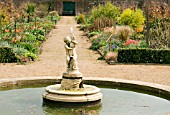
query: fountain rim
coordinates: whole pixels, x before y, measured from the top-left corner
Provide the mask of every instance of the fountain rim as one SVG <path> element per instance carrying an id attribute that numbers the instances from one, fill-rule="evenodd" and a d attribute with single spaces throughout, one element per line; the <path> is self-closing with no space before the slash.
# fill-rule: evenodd
<path id="1" fill-rule="evenodd" d="M 56 87 L 59 88 L 61 87 L 61 84 L 56 84 L 54 85 L 50 85 L 46 87 L 46 91 L 52 93 L 56 94 L 69 95 L 83 95 L 94 94 L 100 92 L 100 88 L 96 87 L 97 86 L 88 85 L 84 84 L 83 87 L 85 88 L 82 88 L 82 89 L 87 88 L 91 88 L 94 90 L 86 91 L 81 91 L 81 89 L 80 90 L 72 90 L 74 91 L 66 90 L 62 90 L 56 89 L 58 90 L 54 89 L 52 89 Z"/>
<path id="2" fill-rule="evenodd" d="M 83 79 L 85 83 L 86 84 L 90 83 L 91 84 L 98 85 L 102 85 L 106 86 L 106 82 L 107 84 L 107 86 L 111 86 L 122 87 L 130 89 L 135 89 L 143 91 L 147 91 L 149 92 L 151 91 L 156 94 L 157 93 L 161 95 L 164 95 L 169 96 L 170 94 L 170 86 L 154 83 L 140 81 L 132 80 L 127 80 L 114 78 L 102 77 L 84 77 Z M 40 77 L 34 76 L 36 77 L 22 78 L 10 78 L 0 79 L 0 88 L 13 87 L 19 86 L 23 86 L 35 84 L 40 84 L 51 83 L 55 83 L 57 84 L 61 82 L 62 77 L 60 76 L 44 76 Z"/>

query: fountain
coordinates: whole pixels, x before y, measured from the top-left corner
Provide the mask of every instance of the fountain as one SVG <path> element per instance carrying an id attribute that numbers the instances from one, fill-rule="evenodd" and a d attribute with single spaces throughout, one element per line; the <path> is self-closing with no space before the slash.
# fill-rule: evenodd
<path id="1" fill-rule="evenodd" d="M 73 28 L 70 28 L 71 34 L 71 35 L 64 38 L 65 45 L 64 45 L 66 52 L 66 57 L 67 71 L 63 73 L 61 84 L 58 84 L 47 86 L 44 93 L 43 92 L 43 97 L 44 101 L 51 101 L 59 103 L 73 103 L 74 105 L 77 103 L 81 104 L 86 103 L 87 105 L 87 103 L 91 104 L 100 103 L 101 99 L 102 99 L 102 95 L 99 88 L 96 87 L 91 85 L 87 85 L 83 84 L 83 76 L 79 70 L 77 62 L 76 45 L 78 44 L 73 33 Z"/>
<path id="2" fill-rule="evenodd" d="M 118 115 L 122 114 L 133 115 L 170 115 L 170 86 L 166 86 L 159 84 L 137 81 L 108 78 L 89 78 L 83 80 L 83 76 L 79 70 L 77 63 L 77 58 L 75 46 L 77 45 L 75 38 L 71 30 L 71 37 L 64 37 L 66 51 L 66 55 L 67 71 L 63 73 L 62 80 L 60 76 L 56 76 L 52 77 L 50 76 L 44 77 L 40 77 L 26 78 L 0 79 L 0 97 L 1 101 L 0 106 L 0 113 L 4 115 L 25 115 L 29 114 L 36 115 L 92 115 L 109 115 L 113 114 Z M 83 81 L 88 84 L 99 85 L 100 89 L 95 86 L 83 84 Z M 59 83 L 55 85 L 51 85 L 51 84 Z M 42 97 L 42 92 L 44 92 L 43 95 L 43 100 Z M 101 98 L 103 103 L 101 105 Z M 102 98 L 102 93 L 104 95 Z"/>

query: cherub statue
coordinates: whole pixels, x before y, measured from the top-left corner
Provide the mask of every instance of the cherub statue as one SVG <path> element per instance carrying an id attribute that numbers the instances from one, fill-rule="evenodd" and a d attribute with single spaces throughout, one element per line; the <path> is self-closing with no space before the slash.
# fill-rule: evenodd
<path id="1" fill-rule="evenodd" d="M 65 46 L 64 45 L 66 52 L 66 60 L 67 68 L 71 70 L 76 69 L 78 69 L 77 64 L 77 59 L 76 48 L 75 48 L 77 44 L 77 43 L 74 36 L 71 36 L 71 38 L 68 36 L 64 38 Z M 72 30 L 71 33 L 72 35 Z"/>
<path id="2" fill-rule="evenodd" d="M 67 68 L 67 72 L 65 72 L 63 73 L 63 77 L 61 83 L 61 89 L 64 90 L 80 90 L 78 89 L 83 88 L 83 82 L 82 75 L 79 71 L 79 69 L 77 65 L 78 65 L 77 62 L 76 45 L 78 44 L 75 37 L 72 32 L 73 32 L 73 28 L 70 28 L 70 36 L 66 36 L 64 39 L 65 45 L 64 45 L 66 52 L 66 60 Z"/>

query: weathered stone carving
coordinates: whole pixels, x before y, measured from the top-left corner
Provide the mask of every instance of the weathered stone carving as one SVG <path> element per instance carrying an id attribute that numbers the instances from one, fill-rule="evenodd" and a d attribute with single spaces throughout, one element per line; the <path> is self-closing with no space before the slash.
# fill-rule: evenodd
<path id="1" fill-rule="evenodd" d="M 61 88 L 64 90 L 79 90 L 77 89 L 82 88 L 82 75 L 79 71 L 79 69 L 77 63 L 76 44 L 77 46 L 78 44 L 74 35 L 73 34 L 73 28 L 70 28 L 70 36 L 66 36 L 64 39 L 65 45 L 64 45 L 66 52 L 66 58 L 67 72 L 63 73 L 63 78 L 61 84 Z"/>

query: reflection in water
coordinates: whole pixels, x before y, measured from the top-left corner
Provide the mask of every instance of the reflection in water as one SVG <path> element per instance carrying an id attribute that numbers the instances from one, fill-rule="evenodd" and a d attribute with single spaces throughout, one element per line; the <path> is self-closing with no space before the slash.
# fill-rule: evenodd
<path id="1" fill-rule="evenodd" d="M 64 106 L 60 104 L 57 104 L 57 107 L 55 102 L 55 104 L 53 103 L 43 103 L 43 109 L 45 114 L 48 115 L 99 115 L 99 114 L 101 110 L 101 103 L 96 105 L 86 106 L 71 106 L 73 107 L 69 106 L 66 105 Z M 59 106 L 60 105 L 62 106 Z"/>

